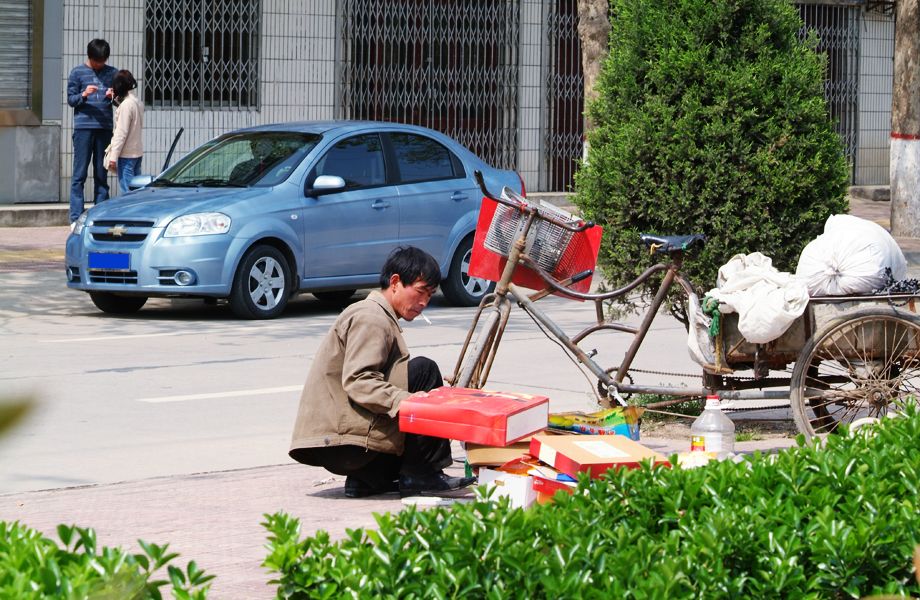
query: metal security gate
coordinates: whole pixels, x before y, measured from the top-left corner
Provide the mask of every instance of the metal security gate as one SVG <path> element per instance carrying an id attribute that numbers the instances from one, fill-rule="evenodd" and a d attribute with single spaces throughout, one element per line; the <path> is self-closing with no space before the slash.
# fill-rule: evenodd
<path id="1" fill-rule="evenodd" d="M 0 110 L 13 109 L 29 109 L 32 105 L 32 93 L 33 83 L 31 79 L 32 73 L 32 0 L 0 0 L 0 74 Z"/>
<path id="2" fill-rule="evenodd" d="M 826 55 L 827 59 L 824 86 L 824 94 L 830 115 L 843 142 L 847 158 L 851 166 L 851 180 L 855 174 L 855 159 L 858 147 L 859 43 L 859 18 L 861 7 L 852 5 L 799 4 L 798 9 L 806 27 L 799 34 L 803 39 L 809 31 L 814 31 L 819 39 L 817 51 Z"/>
<path id="3" fill-rule="evenodd" d="M 440 131 L 456 139 L 492 165 L 502 168 L 515 168 L 517 163 L 518 91 L 519 6 L 517 0 L 343 0 L 340 5 L 342 55 L 338 104 L 340 118 L 391 121 L 421 125 Z"/>
<path id="4" fill-rule="evenodd" d="M 584 119 L 584 80 L 581 61 L 581 48 L 577 29 L 578 21 L 576 0 L 552 0 L 545 31 L 549 62 L 545 87 L 546 93 L 548 123 L 545 130 L 545 163 L 543 188 L 547 191 L 571 191 L 574 185 L 574 174 L 583 151 Z"/>

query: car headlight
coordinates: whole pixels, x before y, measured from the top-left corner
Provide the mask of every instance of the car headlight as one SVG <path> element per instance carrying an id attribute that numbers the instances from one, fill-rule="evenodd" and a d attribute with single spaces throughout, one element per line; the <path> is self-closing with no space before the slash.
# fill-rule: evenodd
<path id="1" fill-rule="evenodd" d="M 86 223 L 88 212 L 84 211 L 73 224 L 72 234 L 77 236 L 82 235 L 82 233 Z"/>
<path id="2" fill-rule="evenodd" d="M 223 213 L 211 212 L 209 213 L 198 213 L 181 216 L 170 222 L 165 231 L 164 237 L 172 237 L 195 236 L 224 234 L 229 231 L 231 224 L 231 218 Z"/>

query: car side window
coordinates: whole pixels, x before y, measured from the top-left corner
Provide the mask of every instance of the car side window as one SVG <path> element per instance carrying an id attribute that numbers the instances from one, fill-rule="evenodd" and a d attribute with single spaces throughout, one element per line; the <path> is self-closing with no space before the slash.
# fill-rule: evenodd
<path id="1" fill-rule="evenodd" d="M 343 178 L 346 184 L 346 189 L 382 185 L 386 183 L 386 175 L 383 151 L 380 139 L 377 134 L 366 134 L 348 138 L 337 143 L 319 160 L 311 175 L 311 180 L 320 175 L 335 175 Z"/>
<path id="2" fill-rule="evenodd" d="M 405 183 L 452 178 L 459 176 L 455 169 L 459 162 L 445 146 L 428 137 L 406 133 L 391 133 L 389 137 L 392 143 L 400 173 L 400 180 Z"/>

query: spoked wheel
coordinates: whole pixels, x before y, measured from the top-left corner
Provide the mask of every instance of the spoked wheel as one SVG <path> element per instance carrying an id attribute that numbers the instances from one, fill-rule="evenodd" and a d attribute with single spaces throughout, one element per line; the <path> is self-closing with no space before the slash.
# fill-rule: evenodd
<path id="1" fill-rule="evenodd" d="M 806 344 L 792 372 L 790 401 L 797 428 L 808 438 L 834 433 L 840 425 L 880 418 L 903 409 L 906 403 L 920 403 L 920 318 L 886 309 L 869 309 L 855 312 L 830 323 L 815 334 Z"/>
<path id="2" fill-rule="evenodd" d="M 233 312 L 240 317 L 248 319 L 269 319 L 278 316 L 285 308 L 290 292 L 290 274 L 286 260 L 278 249 L 266 245 L 258 245 L 251 249 L 243 258 L 236 274 L 230 299 Z"/>

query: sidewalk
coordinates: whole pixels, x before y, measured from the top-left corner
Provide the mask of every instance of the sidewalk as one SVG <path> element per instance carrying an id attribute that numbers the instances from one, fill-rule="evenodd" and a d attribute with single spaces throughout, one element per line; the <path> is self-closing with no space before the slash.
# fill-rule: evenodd
<path id="1" fill-rule="evenodd" d="M 283 511 L 300 518 L 304 535 L 325 529 L 334 538 L 344 538 L 347 529 L 375 526 L 374 513 L 399 511 L 404 506 L 396 494 L 360 499 L 345 499 L 342 489 L 344 478 L 330 475 L 322 469 L 295 464 L 285 464 L 251 469 L 168 477 L 114 484 L 79 487 L 0 496 L 0 520 L 18 520 L 56 540 L 55 526 L 64 523 L 96 528 L 99 545 L 118 545 L 138 552 L 137 539 L 163 544 L 169 542 L 171 551 L 180 552 L 179 565 L 194 559 L 200 567 L 217 576 L 212 585 L 210 598 L 252 600 L 274 597 L 275 586 L 268 587 L 269 574 L 259 566 L 266 555 L 267 532 L 260 526 L 264 513 Z M 775 450 L 794 445 L 794 440 L 786 438 L 736 443 L 736 451 Z M 642 443 L 665 454 L 689 449 L 689 440 L 647 438 Z M 455 466 L 448 470 L 455 475 L 461 474 L 461 467 Z M 455 459 L 462 459 L 462 452 L 456 446 Z"/>

